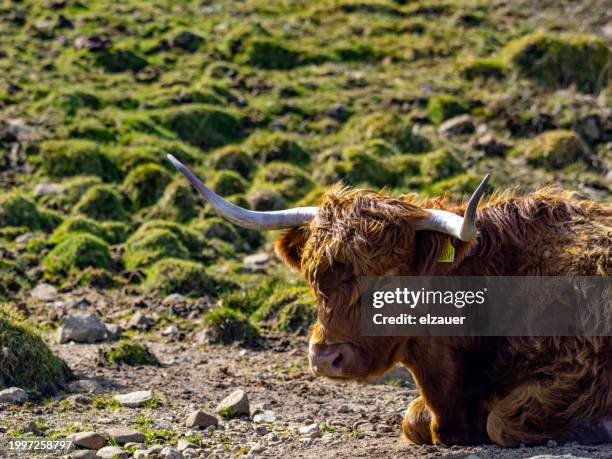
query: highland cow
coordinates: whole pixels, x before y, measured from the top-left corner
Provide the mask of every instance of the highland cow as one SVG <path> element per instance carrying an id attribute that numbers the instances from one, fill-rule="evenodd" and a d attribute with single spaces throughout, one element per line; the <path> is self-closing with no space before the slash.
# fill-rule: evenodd
<path id="1" fill-rule="evenodd" d="M 335 187 L 328 190 L 319 206 L 260 213 L 239 208 L 213 193 L 174 157 L 168 157 L 220 214 L 237 225 L 254 229 L 285 229 L 276 242 L 277 253 L 287 264 L 300 270 L 317 296 L 317 319 L 310 338 L 309 360 L 313 374 L 341 379 L 360 379 L 381 375 L 400 362 L 409 369 L 421 393 L 408 407 L 402 425 L 405 437 L 416 444 L 476 444 L 493 442 L 508 447 L 552 441 L 590 444 L 612 441 L 612 337 L 368 337 L 360 335 L 360 279 L 364 276 L 474 276 L 610 276 L 612 272 L 612 206 L 576 199 L 572 194 L 547 188 L 525 196 L 497 193 L 480 203 L 487 181 L 486 177 L 466 205 L 450 205 L 444 198 L 419 200 L 412 196 L 394 198 L 381 193 Z M 450 236 L 455 250 L 454 262 L 437 262 Z"/>

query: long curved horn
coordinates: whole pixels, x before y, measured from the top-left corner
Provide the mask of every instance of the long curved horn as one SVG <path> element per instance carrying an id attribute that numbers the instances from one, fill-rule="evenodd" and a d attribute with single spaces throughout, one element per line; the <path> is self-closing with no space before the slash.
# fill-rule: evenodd
<path id="1" fill-rule="evenodd" d="M 317 207 L 301 207 L 284 210 L 263 212 L 259 211 L 253 211 L 242 208 L 224 199 L 205 186 L 190 170 L 173 156 L 168 153 L 167 158 L 189 181 L 217 211 L 220 215 L 236 225 L 246 228 L 257 230 L 263 230 L 280 229 L 296 227 L 310 222 L 315 216 L 317 211 Z"/>
<path id="2" fill-rule="evenodd" d="M 416 230 L 430 230 L 444 233 L 466 242 L 475 238 L 477 234 L 477 229 L 475 224 L 477 207 L 491 175 L 487 174 L 481 182 L 470 198 L 463 217 L 447 211 L 438 209 L 425 209 L 430 215 L 420 220 L 417 224 Z"/>

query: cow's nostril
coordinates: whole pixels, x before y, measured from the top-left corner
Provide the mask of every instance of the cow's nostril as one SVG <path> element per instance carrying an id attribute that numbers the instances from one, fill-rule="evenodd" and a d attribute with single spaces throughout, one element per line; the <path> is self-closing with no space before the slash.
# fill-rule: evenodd
<path id="1" fill-rule="evenodd" d="M 334 360 L 333 359 L 332 366 L 334 368 L 340 368 L 343 358 L 342 352 L 341 354 L 340 352 Z"/>

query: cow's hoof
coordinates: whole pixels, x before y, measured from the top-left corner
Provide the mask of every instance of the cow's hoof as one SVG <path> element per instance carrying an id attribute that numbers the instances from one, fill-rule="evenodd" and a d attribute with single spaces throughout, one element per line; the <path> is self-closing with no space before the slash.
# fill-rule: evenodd
<path id="1" fill-rule="evenodd" d="M 402 427 L 405 438 L 408 442 L 420 445 L 423 444 L 432 444 L 431 429 L 431 414 L 423 399 L 419 397 L 409 404 L 408 408 L 403 418 Z"/>

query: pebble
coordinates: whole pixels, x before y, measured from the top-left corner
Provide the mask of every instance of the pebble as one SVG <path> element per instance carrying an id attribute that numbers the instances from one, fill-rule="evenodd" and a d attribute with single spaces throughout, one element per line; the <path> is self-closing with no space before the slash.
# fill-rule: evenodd
<path id="1" fill-rule="evenodd" d="M 154 324 L 154 320 L 146 316 L 140 312 L 136 312 L 130 319 L 125 326 L 129 329 L 133 329 L 131 328 L 142 330 L 147 330 L 151 328 Z"/>
<path id="2" fill-rule="evenodd" d="M 141 406 L 145 403 L 153 398 L 153 392 L 149 390 L 143 391 L 137 391 L 125 394 L 117 395 L 114 398 L 120 405 L 131 408 L 136 408 Z"/>
<path id="3" fill-rule="evenodd" d="M 162 335 L 165 336 L 172 336 L 178 334 L 179 330 L 177 326 L 175 325 L 169 325 L 162 331 Z"/>
<path id="4" fill-rule="evenodd" d="M 58 331 L 58 342 L 61 344 L 71 341 L 85 343 L 92 343 L 106 339 L 108 334 L 106 326 L 95 314 L 87 312 L 83 312 L 66 316 L 62 321 L 62 324 Z"/>
<path id="5" fill-rule="evenodd" d="M 194 427 L 205 428 L 210 426 L 214 426 L 218 425 L 218 421 L 216 417 L 205 412 L 200 410 L 192 412 L 187 416 L 185 423 L 186 427 Z"/>
<path id="6" fill-rule="evenodd" d="M 318 423 L 313 423 L 308 425 L 299 428 L 299 433 L 307 437 L 308 438 L 317 438 L 321 437 L 321 434 Z"/>
<path id="7" fill-rule="evenodd" d="M 27 392 L 21 388 L 15 387 L 11 387 L 0 391 L 0 402 L 11 403 L 17 404 L 18 403 L 22 403 L 27 402 L 29 398 Z"/>
<path id="8" fill-rule="evenodd" d="M 177 449 L 182 452 L 188 449 L 198 449 L 197 445 L 184 439 L 180 439 L 177 444 Z"/>
<path id="9" fill-rule="evenodd" d="M 107 323 L 106 322 L 107 338 L 109 340 L 118 340 L 121 336 L 123 332 L 123 331 L 122 327 L 117 324 Z"/>
<path id="10" fill-rule="evenodd" d="M 50 195 L 57 195 L 62 193 L 63 189 L 62 184 L 50 183 L 40 183 L 35 186 L 34 191 L 34 197 L 40 197 Z"/>
<path id="11" fill-rule="evenodd" d="M 445 136 L 452 136 L 456 135 L 469 134 L 475 132 L 475 126 L 471 116 L 466 114 L 451 118 L 440 125 L 438 129 L 438 134 Z"/>
<path id="12" fill-rule="evenodd" d="M 174 448 L 170 447 L 165 447 L 161 450 L 160 455 L 161 459 L 182 459 L 183 457 L 182 453 L 178 450 Z"/>
<path id="13" fill-rule="evenodd" d="M 246 256 L 243 260 L 244 265 L 259 266 L 263 266 L 267 264 L 270 260 L 270 254 L 263 252 L 258 253 Z"/>
<path id="14" fill-rule="evenodd" d="M 173 293 L 165 297 L 163 301 L 162 302 L 163 305 L 169 307 L 174 305 L 183 303 L 188 302 L 188 299 L 183 295 L 177 293 Z"/>
<path id="15" fill-rule="evenodd" d="M 41 283 L 36 286 L 30 293 L 33 298 L 43 301 L 51 302 L 56 300 L 58 296 L 58 292 L 56 288 L 49 284 L 45 283 Z"/>
<path id="16" fill-rule="evenodd" d="M 74 442 L 78 446 L 92 450 L 96 450 L 100 449 L 106 445 L 107 439 L 102 435 L 96 432 L 89 431 L 91 432 L 81 432 L 70 435 L 68 438 Z"/>
<path id="17" fill-rule="evenodd" d="M 131 428 L 125 427 L 117 427 L 110 429 L 106 432 L 109 438 L 117 443 L 121 445 L 131 442 L 141 443 L 146 441 L 145 437 L 142 433 L 137 430 Z"/>
<path id="18" fill-rule="evenodd" d="M 103 459 L 126 459 L 129 457 L 128 453 L 121 448 L 114 446 L 107 446 L 97 451 L 97 457 Z"/>
<path id="19" fill-rule="evenodd" d="M 262 412 L 254 415 L 253 418 L 253 422 L 258 423 L 263 423 L 261 422 L 270 423 L 276 421 L 276 415 L 274 411 L 270 410 L 265 410 Z"/>
<path id="20" fill-rule="evenodd" d="M 220 402 L 216 409 L 217 413 L 223 413 L 223 415 L 232 418 L 250 414 L 250 409 L 248 397 L 246 392 L 242 390 L 236 390 Z"/>

